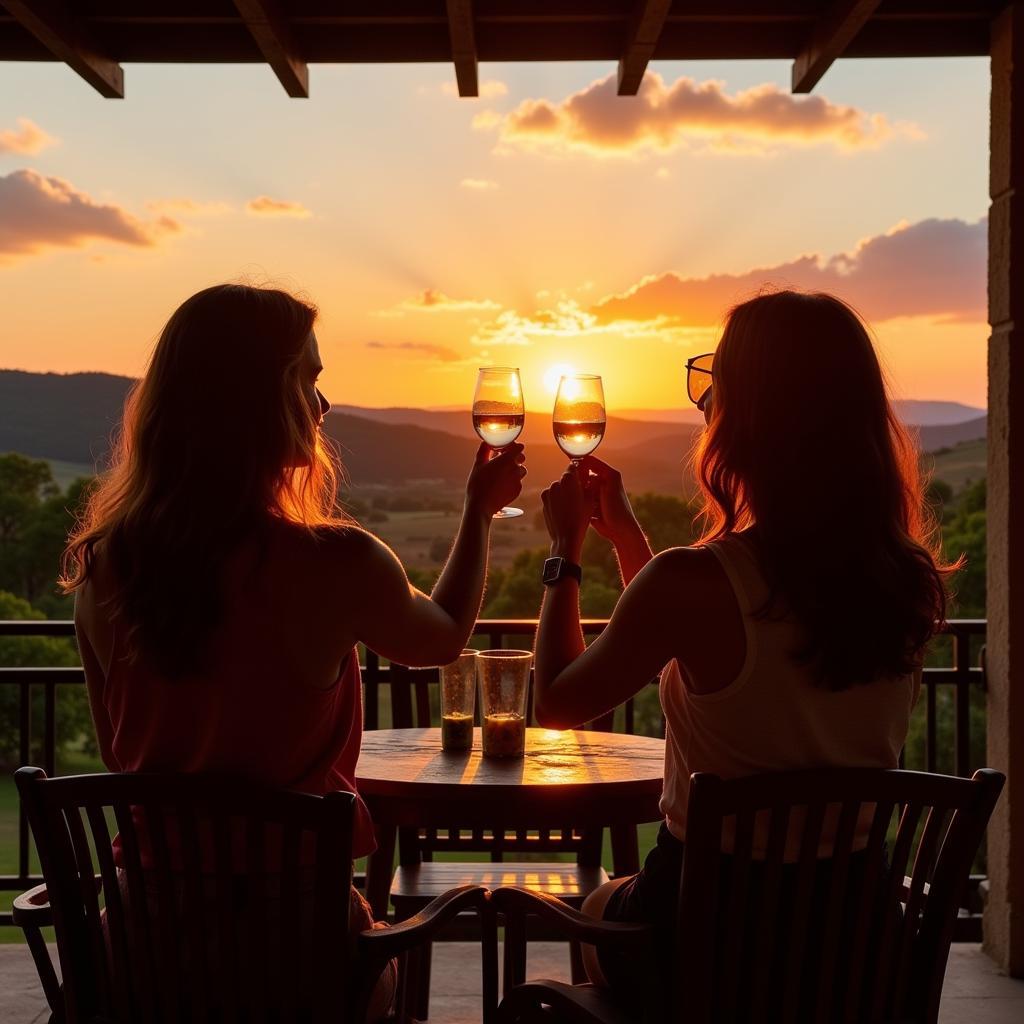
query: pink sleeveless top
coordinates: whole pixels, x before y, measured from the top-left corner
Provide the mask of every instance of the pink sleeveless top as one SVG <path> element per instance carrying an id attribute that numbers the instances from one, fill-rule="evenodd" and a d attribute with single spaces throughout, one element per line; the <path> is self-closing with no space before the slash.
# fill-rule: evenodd
<path id="1" fill-rule="evenodd" d="M 802 640 L 799 625 L 789 618 L 778 621 L 759 619 L 755 615 L 770 593 L 750 543 L 739 533 L 705 545 L 718 559 L 729 580 L 743 618 L 747 654 L 738 675 L 723 690 L 701 695 L 689 688 L 675 659 L 661 672 L 660 697 L 666 720 L 665 782 L 660 806 L 670 832 L 685 841 L 689 779 L 693 772 L 707 772 L 730 778 L 762 773 L 830 767 L 895 768 L 908 731 L 910 715 L 917 698 L 919 681 L 912 675 L 881 680 L 835 692 L 816 685 L 809 668 L 795 662 L 790 653 Z M 836 822 L 827 816 L 818 854 L 830 854 Z M 800 822 L 793 816 L 786 859 L 795 859 Z M 767 833 L 760 822 L 756 824 L 754 855 L 762 857 Z M 857 833 L 858 846 L 867 840 L 871 809 L 866 807 Z M 724 848 L 730 850 L 732 842 L 726 834 Z"/>
<path id="2" fill-rule="evenodd" d="M 337 681 L 328 689 L 316 689 L 274 671 L 232 671 L 227 657 L 215 659 L 223 668 L 200 677 L 170 681 L 123 660 L 115 635 L 114 652 L 99 701 L 93 703 L 107 710 L 112 728 L 111 749 L 101 751 L 105 764 L 114 772 L 173 772 L 229 774 L 273 787 L 320 795 L 336 789 L 356 792 L 355 771 L 361 744 L 362 708 L 360 672 L 355 648 L 345 659 Z M 369 813 L 362 801 L 358 799 L 352 849 L 354 859 L 372 852 L 376 845 Z"/>

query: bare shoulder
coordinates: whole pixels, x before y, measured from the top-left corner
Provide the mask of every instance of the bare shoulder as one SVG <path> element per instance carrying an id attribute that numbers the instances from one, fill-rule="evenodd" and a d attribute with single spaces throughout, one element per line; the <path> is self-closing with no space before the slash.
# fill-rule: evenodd
<path id="1" fill-rule="evenodd" d="M 650 583 L 665 596 L 672 595 L 673 611 L 685 613 L 695 622 L 707 615 L 716 616 L 722 609 L 730 608 L 735 602 L 731 584 L 717 557 L 706 545 L 668 548 L 657 555 L 643 572 L 650 573 Z"/>

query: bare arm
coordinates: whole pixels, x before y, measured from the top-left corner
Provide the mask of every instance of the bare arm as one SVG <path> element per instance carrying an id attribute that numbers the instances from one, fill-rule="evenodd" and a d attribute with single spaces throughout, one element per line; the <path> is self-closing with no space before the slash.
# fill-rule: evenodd
<path id="1" fill-rule="evenodd" d="M 578 589 L 574 581 L 559 581 L 545 593 L 536 643 L 535 712 L 540 725 L 551 728 L 574 728 L 618 706 L 645 686 L 676 653 L 680 609 L 674 572 L 664 564 L 671 552 L 654 558 L 641 570 L 622 595 L 604 632 L 585 650 L 579 624 Z M 675 596 L 676 600 L 666 600 L 667 593 Z"/>
<path id="2" fill-rule="evenodd" d="M 113 728 L 108 711 L 101 699 L 105 684 L 105 674 L 87 634 L 87 620 L 95 610 L 92 602 L 79 591 L 76 595 L 74 617 L 77 644 L 86 678 L 86 683 L 91 715 L 103 764 L 111 771 L 120 771 L 112 752 Z"/>
<path id="3" fill-rule="evenodd" d="M 361 585 L 354 613 L 357 639 L 386 658 L 414 667 L 446 664 L 456 659 L 472 633 L 481 604 L 486 572 L 488 542 L 493 513 L 518 495 L 524 474 L 522 445 L 512 445 L 493 459 L 488 459 L 488 449 L 482 445 L 468 483 L 465 507 L 455 542 L 443 571 L 429 597 L 411 585 L 399 560 L 386 544 L 367 534 L 360 534 L 358 563 Z"/>

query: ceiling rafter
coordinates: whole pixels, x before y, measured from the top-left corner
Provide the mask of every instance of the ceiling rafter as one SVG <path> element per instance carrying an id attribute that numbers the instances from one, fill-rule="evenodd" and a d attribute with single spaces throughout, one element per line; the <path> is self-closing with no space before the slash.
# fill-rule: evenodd
<path id="1" fill-rule="evenodd" d="M 672 4 L 672 0 L 638 0 L 631 17 L 624 50 L 618 66 L 618 96 L 633 96 L 637 94 Z"/>
<path id="2" fill-rule="evenodd" d="M 4 6 L 12 17 L 35 37 L 56 58 L 65 63 L 106 98 L 124 98 L 123 70 L 119 63 L 103 52 L 95 45 L 87 29 L 70 12 L 62 0 L 4 0 Z"/>
<path id="3" fill-rule="evenodd" d="M 836 0 L 815 25 L 807 43 L 795 60 L 792 69 L 792 92 L 797 93 L 809 93 L 826 72 L 833 62 L 840 57 L 880 5 L 881 0 Z"/>
<path id="4" fill-rule="evenodd" d="M 234 0 L 235 6 L 263 55 L 289 96 L 293 98 L 309 98 L 308 76 L 308 65 L 296 48 L 290 28 L 276 0 Z"/>
<path id="5" fill-rule="evenodd" d="M 479 96 L 478 63 L 473 20 L 472 0 L 446 0 L 450 40 L 459 96 L 464 97 L 474 97 Z"/>

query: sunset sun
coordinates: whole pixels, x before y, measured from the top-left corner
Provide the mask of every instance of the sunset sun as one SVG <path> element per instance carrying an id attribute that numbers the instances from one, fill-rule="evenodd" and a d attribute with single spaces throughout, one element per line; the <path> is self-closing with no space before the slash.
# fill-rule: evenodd
<path id="1" fill-rule="evenodd" d="M 558 363 L 553 365 L 544 372 L 543 379 L 543 383 L 546 391 L 552 395 L 557 393 L 558 388 L 561 377 L 576 372 L 575 368 L 568 364 L 562 363 Z"/>

